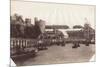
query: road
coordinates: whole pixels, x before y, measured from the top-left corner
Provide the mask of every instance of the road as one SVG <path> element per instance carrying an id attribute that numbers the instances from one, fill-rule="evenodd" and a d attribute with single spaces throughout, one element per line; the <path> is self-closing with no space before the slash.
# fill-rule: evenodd
<path id="1" fill-rule="evenodd" d="M 74 48 L 73 50 L 72 45 L 73 44 L 66 44 L 66 46 L 65 47 L 57 46 L 52 46 L 47 49 L 49 50 L 43 50 L 38 52 L 36 57 L 30 58 L 26 59 L 28 60 L 20 61 L 15 61 L 15 63 L 19 66 L 21 66 L 26 65 L 24 66 L 29 65 L 36 65 L 47 64 L 51 64 L 66 63 L 72 63 L 76 62 L 74 63 L 79 62 L 88 62 L 90 59 L 95 53 L 95 47 L 92 43 L 90 47 L 89 45 L 89 47 L 82 44 L 81 45 L 79 48 Z"/>

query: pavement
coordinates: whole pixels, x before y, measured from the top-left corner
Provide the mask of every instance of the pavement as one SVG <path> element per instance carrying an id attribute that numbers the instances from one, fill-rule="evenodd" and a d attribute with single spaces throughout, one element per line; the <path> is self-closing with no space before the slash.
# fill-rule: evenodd
<path id="1" fill-rule="evenodd" d="M 20 61 L 15 61 L 15 64 L 18 66 L 25 66 L 38 65 L 49 64 L 53 64 L 68 63 L 76 63 L 80 62 L 78 63 L 83 62 L 89 62 L 89 61 L 95 53 L 95 45 L 94 44 L 90 44 L 90 46 L 86 46 L 83 44 L 79 45 L 81 46 L 77 48 L 72 48 L 72 44 L 65 44 L 67 45 L 63 47 L 61 46 L 55 46 L 57 45 L 53 46 L 51 46 L 47 49 L 49 50 L 43 50 L 38 52 L 36 57 L 28 58 L 25 60 L 25 59 L 22 61 L 18 60 Z"/>

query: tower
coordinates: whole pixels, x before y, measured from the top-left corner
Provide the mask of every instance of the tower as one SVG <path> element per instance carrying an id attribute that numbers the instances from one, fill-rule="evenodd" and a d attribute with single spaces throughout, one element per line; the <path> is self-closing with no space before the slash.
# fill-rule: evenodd
<path id="1" fill-rule="evenodd" d="M 37 30 L 41 31 L 40 32 L 40 33 L 44 33 L 45 29 L 45 21 L 41 19 L 39 21 L 37 17 L 34 18 L 36 29 Z"/>

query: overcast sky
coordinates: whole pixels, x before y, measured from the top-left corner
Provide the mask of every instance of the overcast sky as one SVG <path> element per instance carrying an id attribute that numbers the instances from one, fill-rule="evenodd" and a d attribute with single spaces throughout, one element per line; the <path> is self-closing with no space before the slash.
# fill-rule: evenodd
<path id="1" fill-rule="evenodd" d="M 18 13 L 18 14 L 23 16 L 24 20 L 26 18 L 31 18 L 32 20 L 32 24 L 34 24 L 34 17 L 39 17 L 37 18 L 42 19 L 46 21 L 46 25 L 67 25 L 71 27 L 74 25 L 82 25 L 83 27 L 84 23 L 88 22 L 84 19 L 87 18 L 89 24 L 90 23 L 93 29 L 94 27 L 95 29 L 95 6 L 82 5 L 78 5 L 64 4 L 48 3 L 31 2 L 19 1 L 11 1 L 11 15 L 15 14 L 13 13 Z"/>

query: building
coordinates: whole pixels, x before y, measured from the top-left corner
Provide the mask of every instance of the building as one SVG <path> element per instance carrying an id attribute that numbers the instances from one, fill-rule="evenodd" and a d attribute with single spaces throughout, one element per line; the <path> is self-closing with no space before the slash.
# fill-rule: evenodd
<path id="1" fill-rule="evenodd" d="M 45 31 L 45 21 L 41 19 L 39 21 L 38 18 L 35 17 L 34 19 L 35 25 L 35 29 L 38 31 L 35 31 L 39 34 L 46 32 Z"/>

